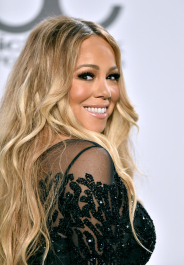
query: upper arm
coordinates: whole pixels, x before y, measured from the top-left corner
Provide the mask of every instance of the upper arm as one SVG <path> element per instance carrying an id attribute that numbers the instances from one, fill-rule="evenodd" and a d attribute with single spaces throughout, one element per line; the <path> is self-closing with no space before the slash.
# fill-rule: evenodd
<path id="1" fill-rule="evenodd" d="M 85 150 L 83 150 L 78 158 L 72 164 L 70 168 L 67 173 L 69 174 L 73 174 L 74 180 L 85 177 L 86 173 L 92 176 L 94 180 L 94 182 L 101 182 L 108 185 L 113 183 L 114 181 L 114 167 L 113 162 L 108 152 L 104 149 L 100 147 L 92 147 L 92 148 Z"/>
<path id="2" fill-rule="evenodd" d="M 89 260 L 90 255 L 93 255 L 100 260 L 101 255 L 106 255 L 104 249 L 109 248 L 113 253 L 116 248 L 115 238 L 118 231 L 116 231 L 116 226 L 120 221 L 120 217 L 122 214 L 123 196 L 116 184 L 114 180 L 115 171 L 113 162 L 108 152 L 102 147 L 92 145 L 81 149 L 73 155 L 73 159 L 69 159 L 72 154 L 72 149 L 65 152 L 65 155 L 58 159 L 59 156 L 52 160 L 52 172 L 56 173 L 60 172 L 60 166 L 65 166 L 63 172 L 64 183 L 58 193 L 57 200 L 52 213 L 52 218 L 53 222 L 52 227 L 52 234 L 61 237 L 65 236 L 70 238 L 70 247 L 76 255 L 75 256 L 79 255 L 82 263 L 83 258 Z M 70 161 L 69 162 L 66 167 L 66 161 Z"/>
<path id="3" fill-rule="evenodd" d="M 71 239 L 70 246 L 75 254 L 74 256 L 79 255 L 82 263 L 83 258 L 89 261 L 91 254 L 100 262 L 100 257 L 106 255 L 104 249 L 108 249 L 114 253 L 117 243 L 115 239 L 118 232 L 116 230 L 116 224 L 120 222 L 120 217 L 122 213 L 123 196 L 114 182 L 114 166 L 111 157 L 105 149 L 98 147 L 94 147 L 82 152 L 78 158 L 72 164 L 66 176 L 66 185 L 64 191 L 58 196 L 58 212 L 60 216 L 59 220 L 55 220 L 59 225 L 59 229 L 60 233 L 65 235 Z"/>

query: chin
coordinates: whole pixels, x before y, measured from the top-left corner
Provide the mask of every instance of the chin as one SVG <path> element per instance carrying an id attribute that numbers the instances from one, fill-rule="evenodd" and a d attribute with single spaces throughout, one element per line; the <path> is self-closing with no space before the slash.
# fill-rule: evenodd
<path id="1" fill-rule="evenodd" d="M 81 122 L 81 125 L 88 130 L 91 131 L 99 133 L 102 133 L 104 130 L 106 126 L 106 121 L 101 122 L 103 121 L 98 122 L 100 121 L 94 122 L 90 122 L 88 121 L 87 123 Z"/>
<path id="2" fill-rule="evenodd" d="M 101 133 L 103 132 L 105 128 L 104 127 L 102 128 L 86 128 L 89 130 L 94 132 Z"/>

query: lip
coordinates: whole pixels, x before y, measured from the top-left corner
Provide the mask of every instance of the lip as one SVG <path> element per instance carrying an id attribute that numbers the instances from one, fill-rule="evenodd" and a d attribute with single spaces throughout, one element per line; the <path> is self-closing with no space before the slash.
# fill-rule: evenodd
<path id="1" fill-rule="evenodd" d="M 86 105 L 83 107 L 97 108 L 108 108 L 109 104 L 103 104 L 105 105 L 100 104 L 102 105 L 98 104 L 93 104 L 95 105 Z"/>
<path id="2" fill-rule="evenodd" d="M 84 106 L 84 110 L 87 111 L 88 114 L 92 115 L 92 116 L 97 118 L 100 119 L 105 119 L 107 116 L 107 112 L 103 113 L 104 114 L 100 113 L 94 113 L 90 112 L 86 109 L 85 108 Z M 106 108 L 103 106 L 104 107 L 99 107 L 99 105 L 91 105 L 93 106 L 92 107 L 101 108 Z M 88 106 L 89 107 L 91 107 L 92 106 Z"/>

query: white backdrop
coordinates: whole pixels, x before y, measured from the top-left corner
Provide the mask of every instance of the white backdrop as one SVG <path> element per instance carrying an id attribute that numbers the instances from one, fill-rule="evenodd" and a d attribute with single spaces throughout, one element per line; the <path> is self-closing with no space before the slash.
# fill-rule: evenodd
<path id="1" fill-rule="evenodd" d="M 134 136 L 136 151 L 136 161 L 140 169 L 147 177 L 136 177 L 136 183 L 137 191 L 145 206 L 155 223 L 157 234 L 157 245 L 148 265 L 184 265 L 184 229 L 183 225 L 184 217 L 184 201 L 183 197 L 184 177 L 183 162 L 184 152 L 184 124 L 183 120 L 184 106 L 184 0 L 178 0 L 96 0 L 26 0 L 0 0 L 0 97 L 3 92 L 4 85 L 13 62 L 19 53 L 24 42 L 29 32 L 29 24 L 37 17 L 41 19 L 41 15 L 52 15 L 60 13 L 75 17 L 79 17 L 101 23 L 106 23 L 107 29 L 115 38 L 121 46 L 124 73 L 126 85 L 130 98 L 140 116 L 139 122 L 140 130 L 138 136 Z M 16 33 L 8 32 L 13 25 Z M 39 14 L 45 4 L 45 8 L 39 17 Z M 26 23 L 27 25 L 26 33 L 24 31 Z M 114 5 L 118 8 L 113 9 Z"/>

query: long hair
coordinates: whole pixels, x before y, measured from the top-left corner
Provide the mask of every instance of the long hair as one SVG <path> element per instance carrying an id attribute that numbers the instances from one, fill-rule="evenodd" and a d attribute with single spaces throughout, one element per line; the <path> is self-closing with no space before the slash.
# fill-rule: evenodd
<path id="1" fill-rule="evenodd" d="M 129 133 L 132 126 L 136 124 L 138 116 L 128 98 L 125 88 L 121 66 L 121 55 L 118 45 L 111 35 L 101 26 L 92 22 L 60 16 L 43 20 L 30 34 L 24 48 L 16 62 L 7 83 L 5 93 L 1 103 L 0 112 L 0 226 L 0 264 L 11 265 L 27 264 L 27 260 L 39 247 L 41 236 L 46 245 L 43 263 L 51 246 L 47 224 L 48 211 L 45 210 L 41 201 L 38 186 L 39 175 L 37 162 L 40 155 L 51 146 L 58 135 L 63 135 L 74 138 L 95 141 L 104 147 L 112 156 L 117 172 L 122 179 L 126 186 L 129 200 L 129 215 L 133 233 L 138 242 L 142 244 L 138 239 L 133 226 L 133 222 L 137 199 L 133 182 L 133 174 L 135 167 L 129 149 Z M 69 105 L 69 91 L 75 66 L 81 43 L 92 35 L 100 36 L 110 44 L 114 51 L 117 65 L 121 75 L 118 81 L 120 92 L 120 98 L 107 122 L 106 128 L 103 133 L 92 132 L 82 127 L 76 119 Z"/>

